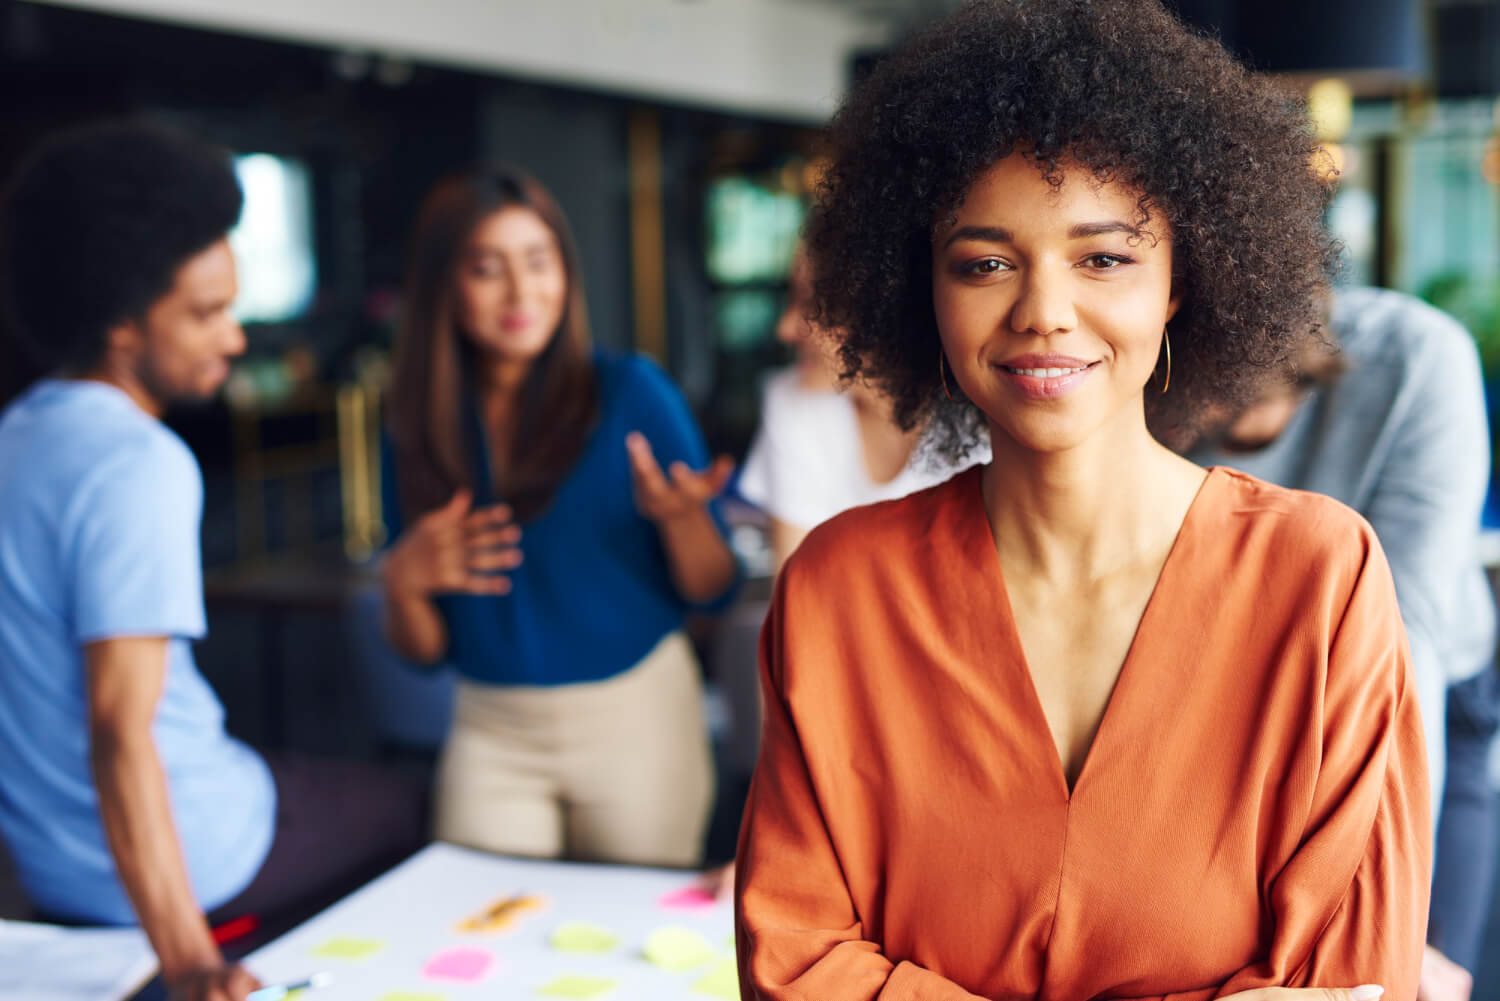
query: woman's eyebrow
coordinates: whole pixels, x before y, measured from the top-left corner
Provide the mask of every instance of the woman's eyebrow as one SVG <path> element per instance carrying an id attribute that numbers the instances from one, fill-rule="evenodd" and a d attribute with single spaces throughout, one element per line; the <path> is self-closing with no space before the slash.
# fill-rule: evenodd
<path id="1" fill-rule="evenodd" d="M 1013 242 L 1012 232 L 1003 228 L 987 226 L 971 226 L 963 226 L 953 231 L 944 242 L 943 247 L 946 248 L 962 240 L 971 240 L 1001 243 Z"/>
<path id="2" fill-rule="evenodd" d="M 473 258 L 502 258 L 511 253 L 529 256 L 553 252 L 553 245 L 544 241 L 537 241 L 512 248 L 495 245 L 485 244 L 473 245 L 466 252 Z"/>
<path id="3" fill-rule="evenodd" d="M 1123 233 L 1133 236 L 1139 236 L 1141 232 L 1140 228 L 1118 220 L 1108 220 L 1096 222 L 1082 223 L 1072 226 L 1068 234 L 1070 239 L 1078 239 L 1092 237 L 1112 233 Z"/>

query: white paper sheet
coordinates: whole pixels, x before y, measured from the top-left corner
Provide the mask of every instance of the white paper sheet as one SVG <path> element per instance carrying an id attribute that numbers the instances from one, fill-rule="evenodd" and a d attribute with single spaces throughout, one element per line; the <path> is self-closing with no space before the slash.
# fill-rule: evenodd
<path id="1" fill-rule="evenodd" d="M 136 928 L 77 928 L 0 919 L 0 997 L 8 1001 L 121 1001 L 136 992 L 157 970 L 157 960 L 144 933 Z"/>

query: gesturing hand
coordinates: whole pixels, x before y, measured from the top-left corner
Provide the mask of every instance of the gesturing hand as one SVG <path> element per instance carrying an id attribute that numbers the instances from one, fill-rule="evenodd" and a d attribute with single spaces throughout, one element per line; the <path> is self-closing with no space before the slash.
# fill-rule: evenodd
<path id="1" fill-rule="evenodd" d="M 645 436 L 633 431 L 625 440 L 630 459 L 636 507 L 643 516 L 658 523 L 671 521 L 683 515 L 699 511 L 724 488 L 733 470 L 733 462 L 727 457 L 719 457 L 706 471 L 695 472 L 684 462 L 672 462 L 668 475 L 663 473 Z"/>
<path id="2" fill-rule="evenodd" d="M 447 504 L 422 516 L 400 538 L 387 555 L 382 570 L 387 586 L 393 593 L 427 597 L 438 593 L 505 594 L 511 589 L 510 579 L 495 572 L 512 569 L 521 564 L 520 529 L 513 521 L 511 511 L 505 504 L 471 510 L 472 494 L 461 488 Z"/>

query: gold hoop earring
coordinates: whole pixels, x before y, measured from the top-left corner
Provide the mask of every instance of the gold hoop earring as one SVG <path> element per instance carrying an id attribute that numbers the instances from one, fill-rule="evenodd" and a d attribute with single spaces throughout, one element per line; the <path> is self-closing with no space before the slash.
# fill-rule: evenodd
<path id="1" fill-rule="evenodd" d="M 940 345 L 939 354 L 939 368 L 940 382 L 942 386 L 945 397 L 950 401 L 954 401 L 955 399 L 950 390 L 946 379 L 945 368 L 945 360 L 943 350 Z"/>
<path id="2" fill-rule="evenodd" d="M 1166 371 L 1161 393 L 1165 394 L 1169 388 L 1171 375 L 1171 356 L 1170 337 L 1166 327 L 1164 327 L 1163 335 L 1164 339 L 1166 362 Z"/>

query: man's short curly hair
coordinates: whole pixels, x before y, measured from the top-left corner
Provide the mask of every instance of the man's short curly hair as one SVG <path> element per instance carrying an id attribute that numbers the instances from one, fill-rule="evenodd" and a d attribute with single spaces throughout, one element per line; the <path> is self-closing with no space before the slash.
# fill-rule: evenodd
<path id="1" fill-rule="evenodd" d="M 1044 177 L 1060 185 L 1063 165 L 1071 162 L 1142 192 L 1140 207 L 1164 217 L 1172 228 L 1174 283 L 1182 305 L 1169 325 L 1173 363 L 1169 394 L 1147 393 L 1147 421 L 1162 436 L 1186 429 L 1212 405 L 1236 406 L 1248 401 L 1264 373 L 1286 363 L 1292 346 L 1321 324 L 1324 289 L 1337 257 L 1321 221 L 1329 190 L 1310 167 L 1318 149 L 1297 100 L 1238 64 L 1218 44 L 1187 29 L 1153 0 L 978 0 L 885 57 L 851 94 L 828 128 L 832 155 L 806 235 L 816 277 L 817 319 L 842 331 L 845 375 L 867 379 L 891 397 L 903 428 L 932 419 L 933 448 L 954 459 L 974 444 L 983 416 L 970 403 L 946 400 L 938 377 L 939 340 L 931 298 L 933 229 L 953 213 L 977 175 L 1016 149 L 1033 154 Z"/>
<path id="2" fill-rule="evenodd" d="M 177 271 L 185 261 L 226 235 L 240 215 L 242 196 L 227 152 L 165 126 L 134 119 L 96 124 L 58 134 L 43 143 L 19 167 L 0 206 L 0 288 L 4 293 L 6 327 L 41 372 L 88 369 L 100 362 L 108 329 L 121 321 L 140 317 L 171 288 Z"/>

